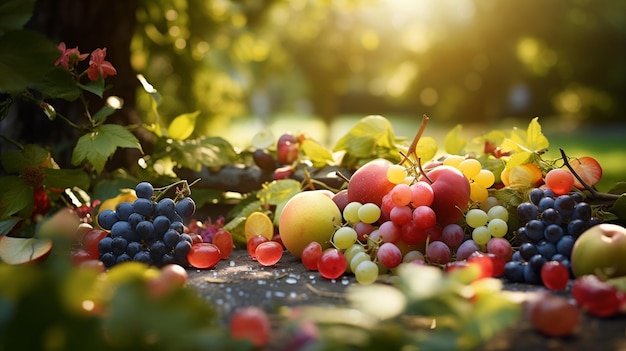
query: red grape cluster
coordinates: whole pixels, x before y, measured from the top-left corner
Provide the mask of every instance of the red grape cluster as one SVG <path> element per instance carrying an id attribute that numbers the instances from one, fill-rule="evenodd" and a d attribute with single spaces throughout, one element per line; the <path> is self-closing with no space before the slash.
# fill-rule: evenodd
<path id="1" fill-rule="evenodd" d="M 284 179 L 290 177 L 293 172 L 293 164 L 298 158 L 300 147 L 300 141 L 296 136 L 290 133 L 285 133 L 280 136 L 276 142 L 275 147 L 275 152 L 270 152 L 269 149 L 274 144 L 274 139 L 270 132 L 263 131 L 256 134 L 252 140 L 252 145 L 256 148 L 252 155 L 254 163 L 261 169 L 265 171 L 274 173 L 274 179 Z"/>

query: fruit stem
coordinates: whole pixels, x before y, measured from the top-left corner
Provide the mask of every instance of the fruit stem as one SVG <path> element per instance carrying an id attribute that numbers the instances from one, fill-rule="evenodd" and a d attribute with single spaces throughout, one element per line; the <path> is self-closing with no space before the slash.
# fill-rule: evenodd
<path id="1" fill-rule="evenodd" d="M 589 185 L 580 177 L 569 163 L 569 159 L 564 150 L 561 147 L 559 150 L 562 156 L 565 165 L 579 182 L 583 185 L 584 188 L 590 192 L 592 198 L 596 200 L 605 201 L 610 203 L 614 203 L 621 195 L 605 193 L 602 193 L 598 191 L 593 187 Z"/>
<path id="2" fill-rule="evenodd" d="M 335 171 L 336 175 L 340 178 L 341 178 L 347 183 L 349 183 L 349 178 L 344 175 L 340 172 L 339 171 Z"/>
<path id="3" fill-rule="evenodd" d="M 424 113 L 422 120 L 421 126 L 411 144 L 408 150 L 408 156 L 414 156 L 416 160 L 418 157 L 416 153 L 417 143 L 418 145 L 419 140 L 424 132 L 429 120 L 429 117 L 425 114 Z"/>

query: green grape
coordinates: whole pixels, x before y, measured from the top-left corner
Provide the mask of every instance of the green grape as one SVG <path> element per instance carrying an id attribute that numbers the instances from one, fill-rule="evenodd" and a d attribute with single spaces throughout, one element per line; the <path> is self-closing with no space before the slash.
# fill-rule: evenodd
<path id="1" fill-rule="evenodd" d="M 486 212 L 480 209 L 471 209 L 466 213 L 465 220 L 468 226 L 472 228 L 477 228 L 486 225 L 488 220 L 488 216 Z"/>
<path id="2" fill-rule="evenodd" d="M 483 225 L 477 227 L 473 229 L 472 234 L 472 238 L 476 244 L 480 245 L 478 246 L 483 246 L 487 244 L 491 238 L 491 234 L 487 226 Z"/>
<path id="3" fill-rule="evenodd" d="M 251 144 L 254 148 L 259 149 L 265 149 L 271 146 L 275 143 L 275 138 L 271 131 L 266 129 L 267 130 L 262 130 L 258 132 L 252 137 Z"/>
<path id="4" fill-rule="evenodd" d="M 360 208 L 363 205 L 359 202 L 354 201 L 356 202 L 351 202 L 346 205 L 343 211 L 343 216 L 346 221 L 350 223 L 355 223 L 359 222 L 358 212 Z"/>
<path id="5" fill-rule="evenodd" d="M 387 170 L 386 176 L 389 182 L 394 184 L 398 184 L 403 183 L 407 175 L 406 171 L 404 167 L 400 165 L 395 164 L 390 166 Z"/>
<path id="6" fill-rule="evenodd" d="M 352 258 L 349 262 L 350 262 L 349 266 L 351 271 L 354 272 L 359 264 L 364 261 L 371 261 L 371 259 L 369 255 L 365 252 L 357 252 Z"/>
<path id="7" fill-rule="evenodd" d="M 459 163 L 457 168 L 469 179 L 473 179 L 474 177 L 478 175 L 482 168 L 482 166 L 478 160 L 474 159 L 466 159 Z"/>
<path id="8" fill-rule="evenodd" d="M 360 221 L 371 224 L 375 222 L 379 219 L 381 214 L 381 210 L 376 204 L 372 203 L 366 203 L 359 207 L 357 215 Z"/>
<path id="9" fill-rule="evenodd" d="M 488 196 L 486 200 L 480 203 L 480 209 L 481 209 L 486 212 L 493 207 L 497 205 L 500 205 L 500 202 L 496 197 L 492 196 Z"/>
<path id="10" fill-rule="evenodd" d="M 493 237 L 497 237 L 500 238 L 505 236 L 508 230 L 508 227 L 507 222 L 499 218 L 495 218 L 491 220 L 490 220 L 487 226 L 490 233 Z"/>
<path id="11" fill-rule="evenodd" d="M 476 175 L 472 178 L 474 182 L 480 185 L 485 188 L 489 188 L 490 187 L 494 184 L 495 180 L 495 176 L 494 176 L 493 172 L 487 169 L 481 169 L 477 175 Z"/>
<path id="12" fill-rule="evenodd" d="M 465 158 L 465 157 L 458 155 L 450 155 L 444 159 L 443 164 L 451 166 L 455 168 L 458 168 L 459 164 L 466 159 Z"/>
<path id="13" fill-rule="evenodd" d="M 492 207 L 487 211 L 488 219 L 491 220 L 497 218 L 501 219 L 506 222 L 508 221 L 509 213 L 507 209 L 503 206 L 499 205 L 497 205 Z"/>
<path id="14" fill-rule="evenodd" d="M 358 253 L 360 252 L 364 252 L 365 254 L 366 250 L 365 247 L 359 243 L 354 243 L 353 245 L 348 248 L 344 251 L 344 255 L 347 261 L 347 262 L 351 262 L 352 258 Z M 347 270 L 348 272 L 352 272 L 350 267 L 348 264 Z"/>
<path id="15" fill-rule="evenodd" d="M 352 227 L 344 226 L 337 229 L 332 237 L 332 241 L 335 247 L 342 250 L 348 249 L 350 247 L 356 242 L 357 238 L 357 232 Z"/>
<path id="16" fill-rule="evenodd" d="M 374 283 L 378 277 L 379 273 L 378 265 L 370 260 L 366 260 L 359 263 L 354 271 L 355 277 L 358 283 L 365 285 Z"/>

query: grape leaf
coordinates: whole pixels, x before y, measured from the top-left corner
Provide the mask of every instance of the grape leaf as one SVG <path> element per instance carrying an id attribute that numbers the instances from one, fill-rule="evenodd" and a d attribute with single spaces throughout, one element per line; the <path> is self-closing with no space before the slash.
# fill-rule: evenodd
<path id="1" fill-rule="evenodd" d="M 418 142 L 416 148 L 416 154 L 421 158 L 421 162 L 426 162 L 432 160 L 435 156 L 438 150 L 438 145 L 434 138 L 430 137 L 426 137 L 422 136 Z"/>
<path id="2" fill-rule="evenodd" d="M 300 149 L 309 159 L 312 163 L 314 167 L 318 168 L 322 168 L 328 164 L 332 164 L 334 160 L 331 153 L 326 149 L 322 145 L 315 141 L 310 139 L 306 139 L 300 143 Z"/>
<path id="3" fill-rule="evenodd" d="M 175 117 L 168 127 L 167 133 L 170 138 L 178 140 L 184 140 L 188 138 L 193 132 L 195 128 L 195 123 L 201 111 L 196 111 L 191 113 L 185 113 Z"/>
<path id="4" fill-rule="evenodd" d="M 82 169 L 60 169 L 44 168 L 44 169 L 46 175 L 44 185 L 51 187 L 64 189 L 73 187 L 75 186 L 82 189 L 88 189 L 90 184 L 90 179 L 87 173 Z"/>
<path id="5" fill-rule="evenodd" d="M 98 173 L 102 171 L 107 160 L 116 151 L 118 147 L 127 148 L 136 148 L 143 152 L 140 143 L 134 135 L 122 126 L 114 124 L 105 124 L 97 127 L 91 132 L 80 137 L 74 149 L 72 156 L 72 164 L 76 166 L 85 161 L 90 162 Z"/>
<path id="6" fill-rule="evenodd" d="M 180 166 L 199 172 L 203 166 L 210 167 L 220 167 L 224 165 L 237 163 L 238 154 L 230 143 L 221 137 L 200 137 L 200 138 L 182 141 L 178 140 L 174 140 L 169 146 L 171 146 L 170 157 Z"/>
<path id="7" fill-rule="evenodd" d="M 359 121 L 343 136 L 335 144 L 333 151 L 345 151 L 359 158 L 368 158 L 375 154 L 376 147 L 382 147 L 390 149 L 394 148 L 395 138 L 393 127 L 387 119 L 381 116 L 373 115 L 365 117 Z"/>
<path id="8" fill-rule="evenodd" d="M 11 151 L 3 152 L 0 156 L 2 161 L 2 165 L 7 173 L 14 173 L 22 171 L 26 167 L 38 166 L 45 162 L 49 156 L 49 152 L 45 149 L 35 144 L 29 144 L 24 146 L 24 150 Z"/>
<path id="9" fill-rule="evenodd" d="M 27 185 L 21 177 L 15 176 L 8 176 L 0 178 L 0 218 L 5 218 L 25 209 L 29 215 L 32 210 L 33 202 L 33 188 Z"/>
<path id="10" fill-rule="evenodd" d="M 465 148 L 467 144 L 467 140 L 461 137 L 462 125 L 458 124 L 451 130 L 446 134 L 444 141 L 444 149 L 446 153 L 453 155 L 465 155 Z"/>
<path id="11" fill-rule="evenodd" d="M 301 186 L 299 182 L 293 179 L 284 179 L 280 180 L 277 180 L 270 183 L 264 184 L 262 189 L 257 193 L 257 197 L 265 204 L 270 205 L 277 205 L 282 202 L 286 201 L 301 191 Z"/>

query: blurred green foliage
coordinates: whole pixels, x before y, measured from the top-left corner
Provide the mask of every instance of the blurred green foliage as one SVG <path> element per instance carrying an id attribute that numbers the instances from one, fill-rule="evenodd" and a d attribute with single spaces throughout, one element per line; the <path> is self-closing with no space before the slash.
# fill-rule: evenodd
<path id="1" fill-rule="evenodd" d="M 447 1 L 420 0 L 274 1 L 233 1 L 143 0 L 137 11 L 137 29 L 132 44 L 132 64 L 136 71 L 146 76 L 163 95 L 161 110 L 167 119 L 189 111 L 200 111 L 196 133 L 211 135 L 237 118 L 249 116 L 262 125 L 278 114 L 315 115 L 328 123 L 341 114 L 384 114 L 419 115 L 425 113 L 441 121 L 494 123 L 504 118 L 557 117 L 572 125 L 595 121 L 619 121 L 626 110 L 623 94 L 626 80 L 626 62 L 620 48 L 626 37 L 626 3 L 607 0 L 541 1 L 537 0 L 485 1 L 469 0 Z M 138 94 L 139 106 L 145 119 L 150 119 L 149 96 Z"/>

